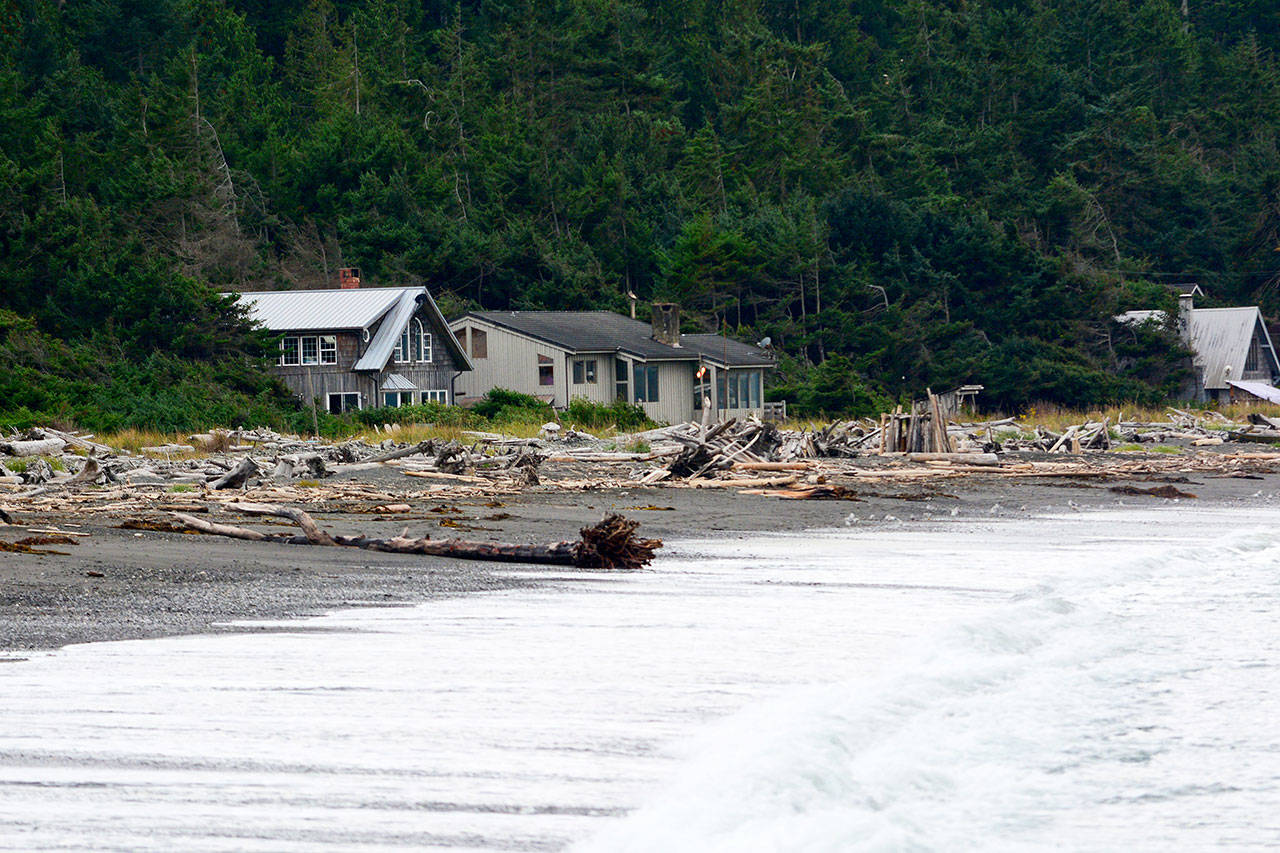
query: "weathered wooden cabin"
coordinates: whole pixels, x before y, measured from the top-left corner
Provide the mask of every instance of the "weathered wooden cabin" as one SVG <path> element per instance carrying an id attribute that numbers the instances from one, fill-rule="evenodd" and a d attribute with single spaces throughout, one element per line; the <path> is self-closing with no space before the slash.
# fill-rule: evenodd
<path id="1" fill-rule="evenodd" d="M 712 334 L 680 334 L 678 307 L 670 303 L 655 304 L 652 325 L 607 311 L 568 312 L 562 311 L 471 312 L 451 322 L 451 327 L 466 350 L 475 368 L 458 381 L 459 397 L 478 398 L 494 387 L 530 394 L 562 408 L 575 398 L 606 404 L 619 400 L 640 405 L 653 420 L 676 423 L 702 418 L 705 399 L 719 418 L 763 413 L 763 373 L 776 367 L 770 351 Z"/>
<path id="2" fill-rule="evenodd" d="M 303 400 L 315 400 L 332 413 L 374 406 L 400 406 L 431 401 L 454 404 L 456 379 L 471 368 L 471 362 L 456 340 L 431 295 L 422 287 L 360 288 L 358 276 L 345 275 L 341 289 L 249 292 L 239 294 L 239 300 L 248 310 L 250 317 L 266 328 L 283 335 L 276 370 L 287 386 Z"/>
<path id="3" fill-rule="evenodd" d="M 1194 307 L 1193 298 L 1200 288 L 1181 284 L 1184 289 L 1179 295 L 1179 309 L 1175 318 L 1179 335 L 1193 353 L 1192 364 L 1193 377 L 1182 393 L 1186 398 L 1197 401 L 1225 402 L 1230 399 L 1248 396 L 1266 399 L 1280 399 L 1280 392 L 1274 387 L 1280 379 L 1280 363 L 1259 308 L 1254 306 L 1203 309 Z M 1164 311 L 1129 311 L 1115 318 L 1122 323 L 1131 324 L 1150 322 L 1163 324 L 1169 320 Z"/>

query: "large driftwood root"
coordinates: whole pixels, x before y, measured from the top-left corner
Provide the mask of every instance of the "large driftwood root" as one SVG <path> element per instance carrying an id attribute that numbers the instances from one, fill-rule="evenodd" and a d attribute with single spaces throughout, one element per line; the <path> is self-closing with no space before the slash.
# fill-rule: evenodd
<path id="1" fill-rule="evenodd" d="M 600 523 L 580 530 L 581 540 L 575 546 L 575 565 L 588 568 L 638 568 L 652 561 L 656 549 L 662 546 L 661 540 L 637 538 L 635 532 L 640 523 L 628 519 L 619 514 L 608 514 Z"/>
<path id="2" fill-rule="evenodd" d="M 458 540 L 432 540 L 428 537 L 413 539 L 404 534 L 388 539 L 357 536 L 331 535 L 322 530 L 306 512 L 297 508 L 274 505 L 238 502 L 228 504 L 228 508 L 252 515 L 268 515 L 291 519 L 302 529 L 304 535 L 270 534 L 250 529 L 217 523 L 174 511 L 173 516 L 189 527 L 202 532 L 252 541 L 357 547 L 368 550 L 493 561 L 575 566 L 585 568 L 638 569 L 651 561 L 657 548 L 662 546 L 661 540 L 637 538 L 635 532 L 639 523 L 617 514 L 609 514 L 598 524 L 580 530 L 581 538 L 578 542 L 561 542 L 548 545 L 519 545 Z"/>

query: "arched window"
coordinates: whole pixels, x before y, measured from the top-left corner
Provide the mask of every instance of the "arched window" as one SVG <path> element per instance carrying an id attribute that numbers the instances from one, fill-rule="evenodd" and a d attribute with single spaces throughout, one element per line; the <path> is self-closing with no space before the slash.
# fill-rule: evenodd
<path id="1" fill-rule="evenodd" d="M 393 358 L 396 363 L 420 362 L 427 363 L 432 362 L 432 341 L 430 333 L 426 332 L 422 322 L 417 318 L 413 318 L 406 325 L 402 331 L 399 342 L 394 351 Z"/>

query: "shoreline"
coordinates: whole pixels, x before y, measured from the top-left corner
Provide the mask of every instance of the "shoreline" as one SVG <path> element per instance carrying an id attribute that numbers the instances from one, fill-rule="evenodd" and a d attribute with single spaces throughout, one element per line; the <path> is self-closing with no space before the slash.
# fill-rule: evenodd
<path id="1" fill-rule="evenodd" d="M 0 541 L 12 542 L 50 527 L 82 533 L 74 543 L 37 546 L 54 554 L 0 553 L 0 660 L 70 644 L 218 632 L 246 633 L 277 629 L 226 623 L 304 618 L 350 607 L 411 605 L 446 597 L 538 584 L 540 567 L 330 548 L 251 542 L 204 535 L 118 529 L 121 519 L 105 513 L 60 520 L 15 514 L 13 526 L 0 526 Z M 1181 475 L 1122 477 L 1103 481 L 1010 479 L 978 474 L 936 482 L 862 484 L 856 500 L 787 500 L 723 489 L 640 487 L 586 491 L 534 490 L 492 498 L 424 494 L 410 515 L 392 517 L 311 509 L 321 527 L 340 533 L 394 536 L 407 526 L 413 535 L 515 543 L 546 544 L 576 537 L 578 529 L 596 522 L 607 512 L 619 512 L 640 522 L 639 535 L 675 540 L 840 527 L 848 520 L 923 524 L 1023 517 L 1055 510 L 1103 511 L 1110 508 L 1169 505 L 1167 497 L 1119 495 L 1111 486 L 1177 482 L 1177 488 L 1197 497 L 1179 499 L 1200 506 L 1254 505 L 1280 492 L 1280 475 L 1262 466 L 1233 476 L 1188 470 Z M 248 526 L 278 526 L 285 523 L 254 519 Z"/>

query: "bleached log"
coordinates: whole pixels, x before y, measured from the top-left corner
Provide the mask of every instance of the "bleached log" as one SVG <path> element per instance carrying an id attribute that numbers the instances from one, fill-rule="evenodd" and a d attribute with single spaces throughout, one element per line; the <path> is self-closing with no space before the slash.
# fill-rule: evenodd
<path id="1" fill-rule="evenodd" d="M 43 427 L 42 432 L 65 441 L 72 446 L 98 453 L 100 455 L 114 455 L 119 451 L 106 445 L 91 441 L 92 435 L 86 436 L 78 436 L 48 427 Z"/>
<path id="2" fill-rule="evenodd" d="M 165 444 L 167 445 L 142 447 L 139 451 L 147 455 L 163 455 L 167 456 L 179 453 L 191 453 L 195 451 L 195 447 L 191 445 L 171 444 Z"/>
<path id="3" fill-rule="evenodd" d="M 267 515 L 285 518 L 294 521 L 303 531 L 308 541 L 312 544 L 330 546 L 335 544 L 334 540 L 326 533 L 320 529 L 308 513 L 302 510 L 292 507 L 245 502 L 234 502 L 227 504 L 228 508 L 251 515 Z"/>
<path id="4" fill-rule="evenodd" d="M 407 447 L 378 454 L 360 461 L 364 463 L 381 463 L 414 455 L 435 453 L 435 442 L 429 439 Z"/>
<path id="5" fill-rule="evenodd" d="M 918 452 L 904 454 L 908 459 L 921 462 L 936 461 L 956 462 L 970 465 L 987 466 L 997 466 L 1001 464 L 999 457 L 993 453 L 931 453 Z"/>
<path id="6" fill-rule="evenodd" d="M 265 541 L 269 539 L 267 535 L 255 530 L 212 522 L 182 512 L 173 512 L 173 517 L 190 527 L 205 533 L 252 541 Z"/>
<path id="7" fill-rule="evenodd" d="M 52 456 L 61 454 L 68 444 L 60 438 L 47 438 L 32 440 L 16 440 L 5 442 L 0 442 L 0 450 L 17 457 Z"/>
<path id="8" fill-rule="evenodd" d="M 690 485 L 695 488 L 729 488 L 752 487 L 767 487 L 787 485 L 797 482 L 798 476 L 785 476 L 774 478 L 752 478 L 717 480 L 700 480 L 690 481 Z"/>

